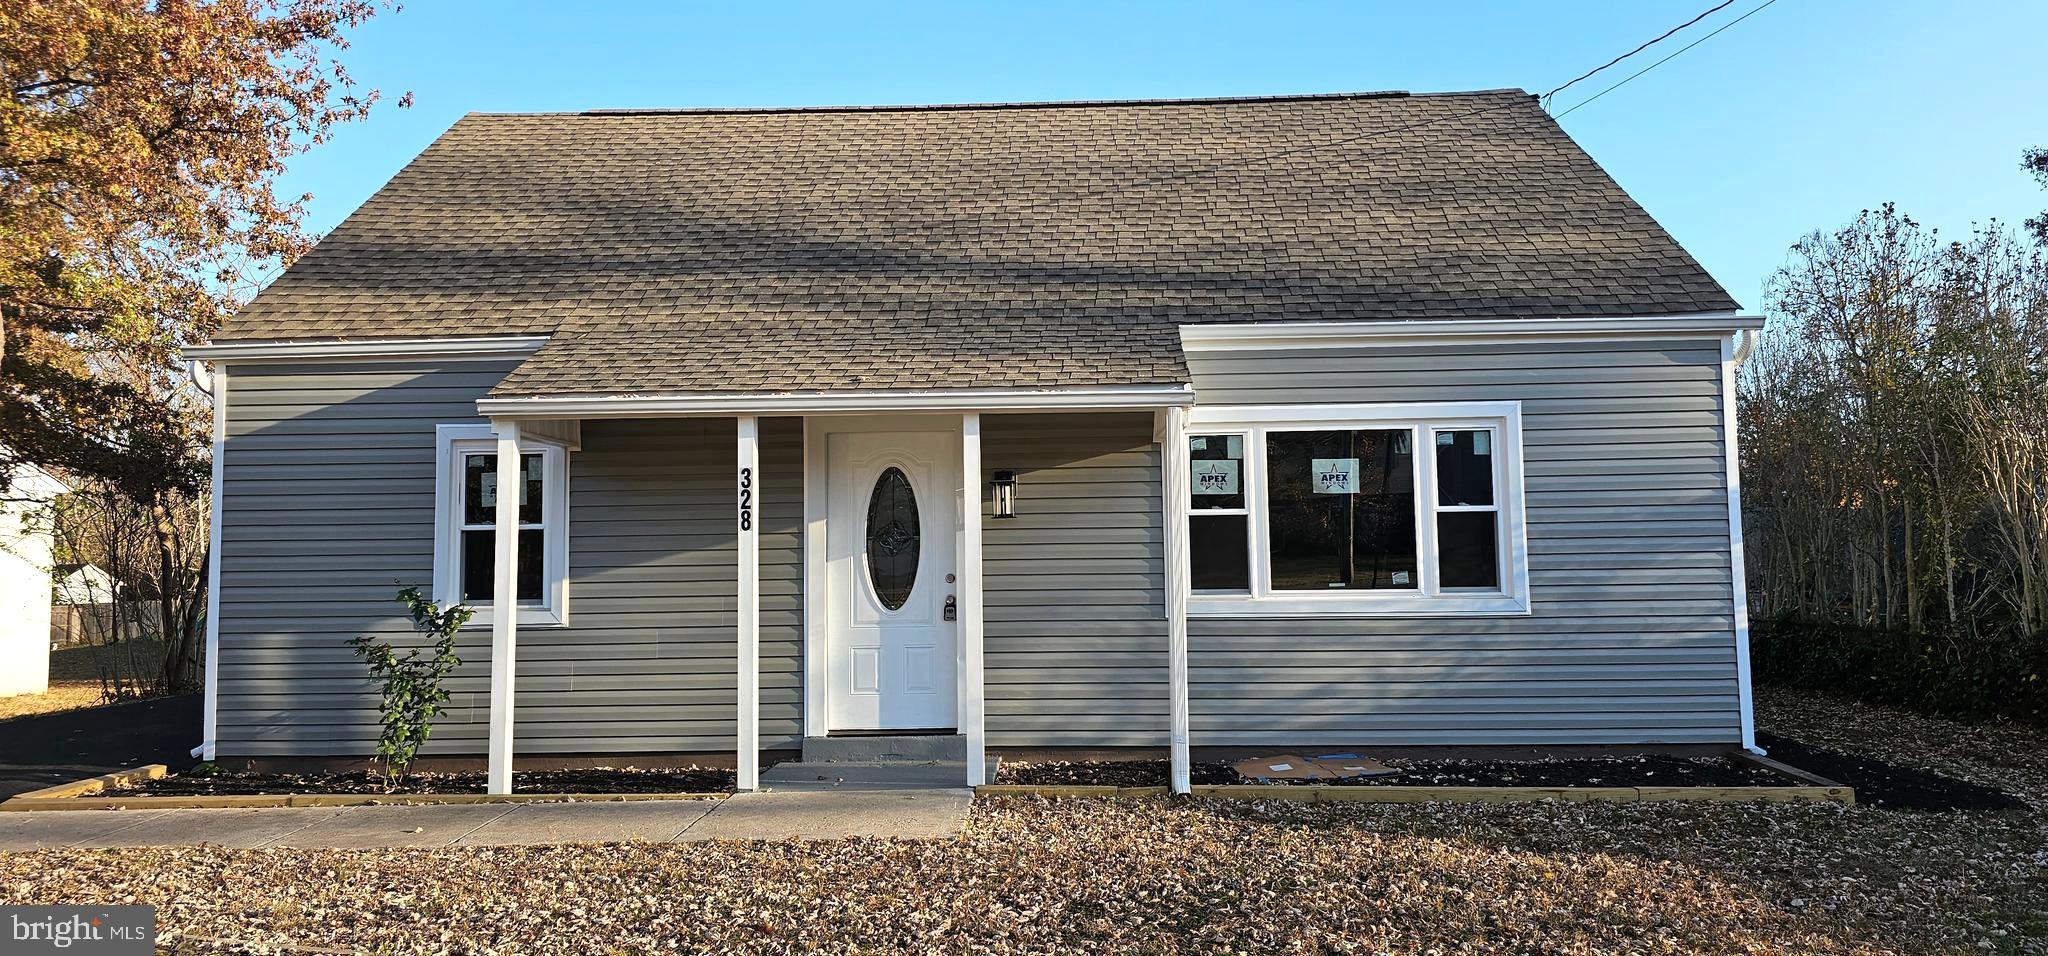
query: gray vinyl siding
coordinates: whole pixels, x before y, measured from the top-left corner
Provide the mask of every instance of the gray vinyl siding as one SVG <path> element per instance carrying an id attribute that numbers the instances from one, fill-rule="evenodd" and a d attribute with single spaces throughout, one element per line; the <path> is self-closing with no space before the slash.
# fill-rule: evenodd
<path id="1" fill-rule="evenodd" d="M 1731 742 L 1739 736 L 1717 342 L 1197 353 L 1189 358 L 1202 404 L 1520 400 L 1523 404 L 1533 615 L 1515 617 L 1191 620 L 1191 728 L 1196 746 Z M 223 525 L 219 750 L 225 756 L 365 754 L 375 738 L 374 697 L 344 639 L 362 633 L 411 638 L 392 596 L 398 585 L 432 582 L 436 423 L 476 422 L 473 403 L 512 366 L 510 362 L 239 366 L 230 381 Z M 733 744 L 735 572 L 730 490 L 730 419 L 588 422 L 570 462 L 570 626 L 521 629 L 517 741 L 520 753 L 581 754 L 730 750 Z M 1168 729 L 1159 460 L 1149 412 L 985 416 L 983 468 L 1019 472 L 1018 518 L 984 521 L 986 727 L 990 746 L 1162 746 Z M 772 419 L 763 426 L 763 746 L 796 746 L 802 716 L 802 428 L 797 419 Z M 449 713 L 438 725 L 429 753 L 480 754 L 488 708 L 489 633 L 465 632 Z"/>
<path id="2" fill-rule="evenodd" d="M 1718 342 L 1700 341 L 1191 353 L 1198 402 L 1207 405 L 1518 400 L 1522 403 L 1532 615 L 1503 617 L 1303 619 L 1195 618 L 1190 621 L 1191 735 L 1196 746 L 1629 743 L 1730 743 L 1740 736 Z"/>
<path id="3" fill-rule="evenodd" d="M 582 451 L 571 456 L 569 627 L 521 630 L 516 745 L 521 752 L 574 754 L 732 750 L 736 731 L 736 667 L 737 559 L 732 496 L 736 438 L 732 419 L 590 421 L 583 424 Z M 803 667 L 801 621 L 802 432 L 800 419 L 768 419 L 763 422 L 761 456 L 761 743 L 766 749 L 796 747 L 801 737 Z"/>
<path id="4" fill-rule="evenodd" d="M 393 596 L 400 584 L 431 585 L 435 530 L 435 425 L 477 421 L 473 403 L 511 368 L 509 362 L 238 366 L 231 375 L 223 498 L 218 747 L 223 757 L 348 755 L 370 753 L 375 739 L 375 700 L 361 663 L 342 642 L 358 633 L 412 639 Z M 730 419 L 586 423 L 581 451 L 570 455 L 569 627 L 520 629 L 515 742 L 521 753 L 624 753 L 731 750 L 736 706 L 734 528 L 727 502 L 735 437 Z M 763 746 L 792 746 L 801 734 L 801 426 L 795 419 L 763 422 Z M 458 642 L 465 663 L 448 684 L 453 697 L 428 746 L 429 754 L 475 754 L 485 747 L 490 649 L 488 627 L 473 627 Z"/>
<path id="5" fill-rule="evenodd" d="M 986 736 L 990 746 L 1164 746 L 1167 739 L 1167 629 L 1164 617 L 1161 476 L 1152 413 L 994 415 L 984 416 L 983 463 L 986 471 L 1009 469 L 1018 472 L 1017 518 L 984 520 L 985 670 Z"/>

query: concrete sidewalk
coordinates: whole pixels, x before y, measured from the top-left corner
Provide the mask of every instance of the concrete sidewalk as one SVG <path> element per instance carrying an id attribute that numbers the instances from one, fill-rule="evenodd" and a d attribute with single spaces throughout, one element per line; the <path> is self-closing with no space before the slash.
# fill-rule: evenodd
<path id="1" fill-rule="evenodd" d="M 365 848 L 725 840 L 837 839 L 855 837 L 942 839 L 957 836 L 964 827 L 973 792 L 966 790 L 852 785 L 841 789 L 797 789 L 738 794 L 725 800 L 429 805 L 310 808 L 37 811 L 0 813 L 0 850 L 211 845 L 229 847 Z"/>

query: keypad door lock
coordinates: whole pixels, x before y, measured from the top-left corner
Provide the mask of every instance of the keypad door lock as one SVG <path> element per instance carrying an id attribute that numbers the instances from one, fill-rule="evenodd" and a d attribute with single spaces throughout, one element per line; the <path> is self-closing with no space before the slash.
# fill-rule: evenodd
<path id="1" fill-rule="evenodd" d="M 952 595 L 948 595 L 945 600 L 943 611 L 943 620 L 948 621 L 957 621 L 957 601 L 956 597 Z"/>

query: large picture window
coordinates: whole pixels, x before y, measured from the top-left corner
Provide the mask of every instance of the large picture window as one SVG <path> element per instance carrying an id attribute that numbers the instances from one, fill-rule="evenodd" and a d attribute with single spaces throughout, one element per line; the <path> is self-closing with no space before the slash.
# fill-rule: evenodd
<path id="1" fill-rule="evenodd" d="M 1192 613 L 1218 615 L 1364 613 L 1412 614 L 1525 613 L 1528 609 L 1525 533 L 1521 521 L 1520 415 L 1517 403 L 1444 403 L 1406 406 L 1199 407 L 1189 428 L 1190 492 L 1188 527 Z"/>
<path id="2" fill-rule="evenodd" d="M 444 604 L 459 603 L 477 608 L 476 620 L 488 622 L 493 609 L 496 586 L 496 521 L 498 485 L 498 458 L 488 425 L 443 425 L 439 429 L 435 598 Z M 522 626 L 565 624 L 567 604 L 567 449 L 551 442 L 522 441 L 518 481 L 518 561 L 515 598 Z"/>

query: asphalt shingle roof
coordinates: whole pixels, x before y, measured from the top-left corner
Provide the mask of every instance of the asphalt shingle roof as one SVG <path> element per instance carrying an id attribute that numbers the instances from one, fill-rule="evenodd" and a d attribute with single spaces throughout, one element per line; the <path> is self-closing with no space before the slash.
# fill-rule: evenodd
<path id="1" fill-rule="evenodd" d="M 1126 384 L 1186 382 L 1175 325 L 1208 322 L 1656 315 L 1735 309 L 1735 302 L 1522 91 L 1487 92 L 990 106 L 470 115 L 455 125 L 228 324 L 221 341 L 554 333 L 550 342 L 496 390 L 498 396 Z"/>

